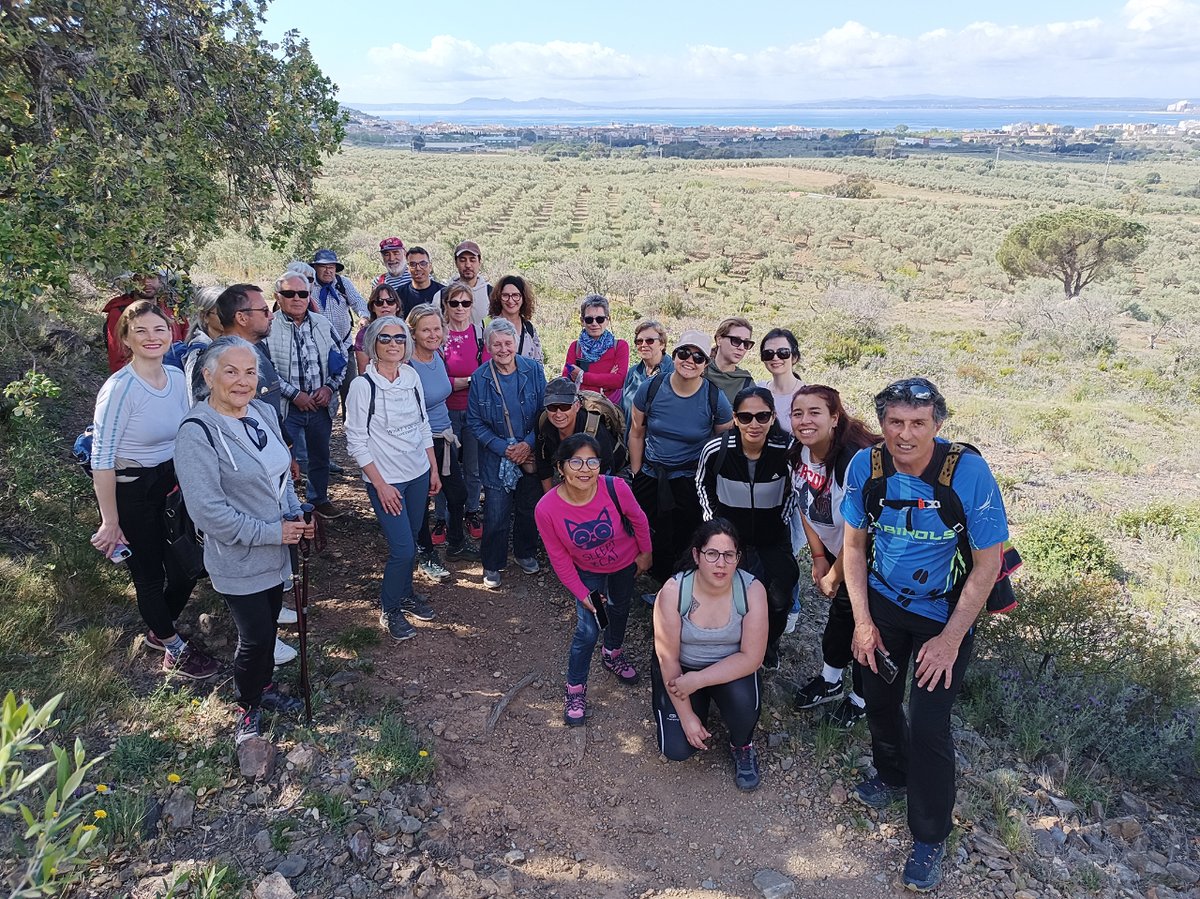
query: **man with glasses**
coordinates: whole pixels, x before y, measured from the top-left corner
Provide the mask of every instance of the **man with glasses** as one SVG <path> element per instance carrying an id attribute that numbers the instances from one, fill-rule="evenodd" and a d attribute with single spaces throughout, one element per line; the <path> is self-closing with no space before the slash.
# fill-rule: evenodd
<path id="1" fill-rule="evenodd" d="M 267 344 L 280 372 L 282 393 L 287 402 L 285 428 L 295 444 L 305 443 L 308 460 L 308 498 L 319 515 L 330 519 L 338 517 L 343 513 L 329 501 L 328 493 L 330 444 L 335 397 L 347 371 L 345 366 L 335 372 L 330 366 L 330 352 L 336 350 L 344 359 L 346 351 L 326 317 L 311 311 L 309 285 L 303 277 L 294 273 L 286 273 L 276 281 L 275 296 L 281 313 L 272 322 Z"/>
<path id="2" fill-rule="evenodd" d="M 751 374 L 738 365 L 755 343 L 752 337 L 752 327 L 747 319 L 740 317 L 728 317 L 719 324 L 714 335 L 714 345 L 711 362 L 704 374 L 705 379 L 717 386 L 731 403 L 740 391 L 754 384 Z"/>
<path id="3" fill-rule="evenodd" d="M 273 363 L 266 339 L 272 328 L 273 314 L 259 287 L 251 284 L 235 284 L 225 289 L 217 299 L 216 308 L 224 334 L 241 337 L 254 346 L 258 359 L 258 388 L 256 398 L 265 402 L 279 413 L 281 427 L 283 423 L 282 394 L 279 375 Z"/>
<path id="4" fill-rule="evenodd" d="M 477 242 L 470 240 L 464 240 L 455 247 L 454 256 L 457 274 L 450 279 L 447 286 L 457 283 L 462 283 L 471 288 L 473 297 L 472 320 L 475 325 L 482 327 L 488 312 L 491 286 L 481 274 L 482 254 Z M 440 304 L 441 298 L 440 291 L 433 301 L 435 305 Z"/>
<path id="5" fill-rule="evenodd" d="M 410 278 L 409 282 L 395 292 L 402 306 L 402 317 L 406 317 L 416 306 L 424 304 L 436 304 L 435 299 L 445 285 L 432 279 L 432 264 L 428 251 L 420 246 L 414 246 L 407 251 L 407 267 Z"/>
<path id="6" fill-rule="evenodd" d="M 1000 490 L 986 462 L 975 452 L 961 452 L 949 486 L 962 505 L 971 558 L 961 558 L 958 533 L 944 522 L 934 486 L 950 454 L 960 449 L 937 436 L 948 415 L 946 401 L 933 384 L 922 377 L 894 382 L 874 398 L 884 442 L 881 450 L 861 449 L 848 466 L 842 512 L 845 522 L 845 579 L 854 614 L 853 654 L 861 666 L 876 774 L 856 787 L 855 799 L 878 810 L 907 795 L 907 818 L 915 844 L 902 873 L 905 886 L 918 892 L 933 889 L 940 881 L 955 799 L 955 753 L 949 715 L 963 680 L 973 643 L 973 625 L 1000 573 L 1002 546 L 1009 533 Z M 909 660 L 914 664 L 907 717 L 903 706 Z"/>
<path id="7" fill-rule="evenodd" d="M 586 412 L 580 416 L 582 407 L 577 386 L 569 378 L 559 377 L 548 383 L 544 396 L 544 411 L 538 430 L 535 449 L 538 476 L 545 491 L 549 491 L 553 485 L 555 471 L 554 456 L 563 440 L 576 433 L 586 432 L 596 440 L 600 447 L 600 473 L 614 476 L 625 463 L 625 447 L 612 432 L 603 416 L 597 412 Z"/>

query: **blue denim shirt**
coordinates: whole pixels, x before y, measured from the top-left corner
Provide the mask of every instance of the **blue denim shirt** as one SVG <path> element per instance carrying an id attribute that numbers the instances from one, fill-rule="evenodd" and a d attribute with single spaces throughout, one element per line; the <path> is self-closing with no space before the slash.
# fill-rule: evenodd
<path id="1" fill-rule="evenodd" d="M 483 364 L 471 375 L 467 411 L 467 426 L 480 442 L 479 468 L 481 481 L 485 487 L 497 488 L 502 486 L 499 476 L 500 461 L 508 444 L 509 435 L 504 415 L 504 404 L 493 379 L 491 364 Z M 516 356 L 516 371 L 507 378 L 515 378 L 516 404 L 512 395 L 508 396 L 508 409 L 516 438 L 529 444 L 531 448 L 535 445 L 538 418 L 542 410 L 546 381 L 543 366 L 532 359 Z M 501 385 L 505 384 L 506 376 L 499 375 Z"/>

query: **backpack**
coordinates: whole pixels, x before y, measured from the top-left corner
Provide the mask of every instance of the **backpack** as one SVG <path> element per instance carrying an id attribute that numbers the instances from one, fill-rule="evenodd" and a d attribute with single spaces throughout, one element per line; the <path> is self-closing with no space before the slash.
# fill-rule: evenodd
<path id="1" fill-rule="evenodd" d="M 732 584 L 732 596 L 734 607 L 743 618 L 747 613 L 747 594 L 748 588 L 747 577 L 752 583 L 753 577 L 740 569 L 736 569 Z M 679 577 L 679 611 L 681 619 L 685 616 L 692 603 L 692 598 L 695 574 L 695 570 L 682 573 Z"/>
<path id="2" fill-rule="evenodd" d="M 634 529 L 632 524 L 629 519 L 625 514 L 620 503 L 614 483 L 614 477 L 603 475 L 601 477 L 604 482 L 608 493 L 614 505 L 623 528 L 626 534 L 631 537 L 634 536 Z"/>
<path id="3" fill-rule="evenodd" d="M 624 438 L 626 433 L 624 412 L 602 393 L 588 390 L 579 390 L 578 397 L 582 410 L 586 415 L 582 432 L 596 439 L 601 420 L 605 424 L 613 438 L 613 471 L 621 471 L 628 463 L 628 453 Z M 548 414 L 544 411 L 539 415 L 538 426 L 539 431 L 546 423 Z"/>
<path id="4" fill-rule="evenodd" d="M 181 370 L 185 370 L 185 362 L 187 357 L 192 350 L 200 348 L 208 345 L 197 342 L 190 343 L 179 341 L 175 341 L 171 345 L 167 352 L 163 358 L 163 364 L 173 366 Z"/>
<path id="5" fill-rule="evenodd" d="M 367 415 L 366 428 L 368 432 L 371 420 L 374 416 L 376 409 L 377 384 L 365 372 L 357 377 L 361 379 L 365 379 L 369 385 L 370 393 L 369 405 Z M 426 417 L 425 412 L 424 405 L 415 387 L 412 388 L 417 404 L 420 420 L 424 421 Z"/>
<path id="6" fill-rule="evenodd" d="M 951 605 L 956 603 L 962 587 L 973 566 L 973 558 L 967 530 L 967 521 L 961 500 L 952 487 L 953 476 L 963 453 L 981 455 L 978 449 L 970 444 L 937 442 L 930 463 L 921 474 L 921 479 L 933 487 L 935 499 L 931 501 L 920 499 L 886 499 L 886 481 L 895 471 L 894 463 L 882 443 L 871 448 L 871 475 L 862 489 L 864 509 L 868 517 L 868 563 L 873 572 L 873 531 L 879 517 L 876 511 L 882 508 L 906 509 L 908 518 L 906 527 L 911 530 L 911 509 L 935 508 L 945 526 L 956 533 L 958 547 L 952 567 L 961 573 L 953 592 L 936 598 L 947 598 Z M 1022 565 L 1021 556 L 1007 540 L 1002 548 L 1002 565 L 996 583 L 987 598 L 986 608 L 989 613 L 1002 614 L 1015 610 L 1017 602 L 1009 576 Z M 876 570 L 875 576 L 883 580 Z"/>
<path id="7" fill-rule="evenodd" d="M 649 419 L 654 398 L 661 388 L 664 378 L 664 372 L 659 372 L 650 380 L 645 403 L 644 418 Z M 713 426 L 717 424 L 716 420 L 717 414 L 719 389 L 710 381 L 704 378 L 704 382 L 707 386 L 711 421 Z"/>
<path id="8" fill-rule="evenodd" d="M 71 452 L 73 458 L 87 476 L 92 478 L 91 458 L 94 435 L 94 423 L 88 425 L 76 438 L 73 444 Z"/>

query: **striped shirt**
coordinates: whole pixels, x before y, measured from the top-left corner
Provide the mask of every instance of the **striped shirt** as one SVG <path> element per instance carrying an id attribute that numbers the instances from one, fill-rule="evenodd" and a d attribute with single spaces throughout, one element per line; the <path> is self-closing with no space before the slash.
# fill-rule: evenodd
<path id="1" fill-rule="evenodd" d="M 94 471 L 137 466 L 152 467 L 173 458 L 176 435 L 181 421 L 188 414 L 190 407 L 187 380 L 183 371 L 173 366 L 164 366 L 167 378 L 166 386 L 160 390 L 153 387 L 136 374 L 129 364 L 108 378 L 98 394 L 95 409 L 91 464 Z"/>

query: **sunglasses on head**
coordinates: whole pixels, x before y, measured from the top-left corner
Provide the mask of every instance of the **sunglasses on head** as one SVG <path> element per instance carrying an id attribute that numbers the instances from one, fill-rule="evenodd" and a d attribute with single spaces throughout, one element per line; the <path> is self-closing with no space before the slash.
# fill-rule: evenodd
<path id="1" fill-rule="evenodd" d="M 574 404 L 553 403 L 545 406 L 546 411 L 552 413 L 564 413 L 570 411 Z"/>
<path id="2" fill-rule="evenodd" d="M 581 457 L 572 457 L 565 462 L 573 471 L 582 471 L 585 467 L 590 470 L 595 471 L 599 469 L 601 465 L 601 461 L 595 457 L 579 458 Z"/>
<path id="3" fill-rule="evenodd" d="M 310 298 L 310 291 L 306 290 L 279 290 L 278 292 L 280 296 L 289 299 L 297 297 L 304 299 Z"/>
<path id="4" fill-rule="evenodd" d="M 642 338 L 635 338 L 635 345 L 641 346 L 642 345 L 653 345 L 658 341 L 658 337 L 650 337 Z"/>
<path id="5" fill-rule="evenodd" d="M 727 335 L 725 337 L 733 347 L 738 348 L 751 349 L 755 344 L 755 340 Z"/>
<path id="6" fill-rule="evenodd" d="M 770 422 L 775 413 L 768 411 L 760 411 L 755 413 L 739 411 L 733 414 L 735 418 L 741 425 L 748 425 L 753 421 L 763 424 Z"/>
<path id="7" fill-rule="evenodd" d="M 777 358 L 783 360 L 787 360 L 793 357 L 793 351 L 788 347 L 777 349 L 762 349 L 760 353 L 762 361 L 771 361 Z"/>
<path id="8" fill-rule="evenodd" d="M 381 307 L 379 306 L 389 305 L 393 306 L 398 305 L 398 301 L 394 298 L 380 296 L 370 304 L 375 307 Z"/>
<path id="9" fill-rule="evenodd" d="M 473 301 L 459 300 L 446 300 L 446 306 L 454 308 L 465 308 L 473 306 Z"/>
<path id="10" fill-rule="evenodd" d="M 248 436 L 260 452 L 265 449 L 268 441 L 268 435 L 257 420 L 251 417 L 247 416 L 241 419 L 244 428 Z"/>
<path id="11" fill-rule="evenodd" d="M 380 343 L 387 344 L 394 342 L 403 344 L 406 343 L 406 335 L 402 334 L 381 334 L 376 337 L 376 341 Z"/>
<path id="12" fill-rule="evenodd" d="M 928 401 L 936 399 L 939 395 L 935 387 L 928 380 L 921 378 L 913 378 L 896 382 L 888 386 L 877 396 L 877 400 L 909 400 Z"/>
<path id="13" fill-rule="evenodd" d="M 607 320 L 607 316 L 600 315 L 598 316 L 584 316 L 582 320 L 586 324 L 604 324 Z"/>
<path id="14" fill-rule="evenodd" d="M 676 360 L 683 361 L 689 360 L 698 365 L 707 363 L 707 356 L 701 352 L 697 350 L 681 347 L 674 351 L 673 356 Z"/>

